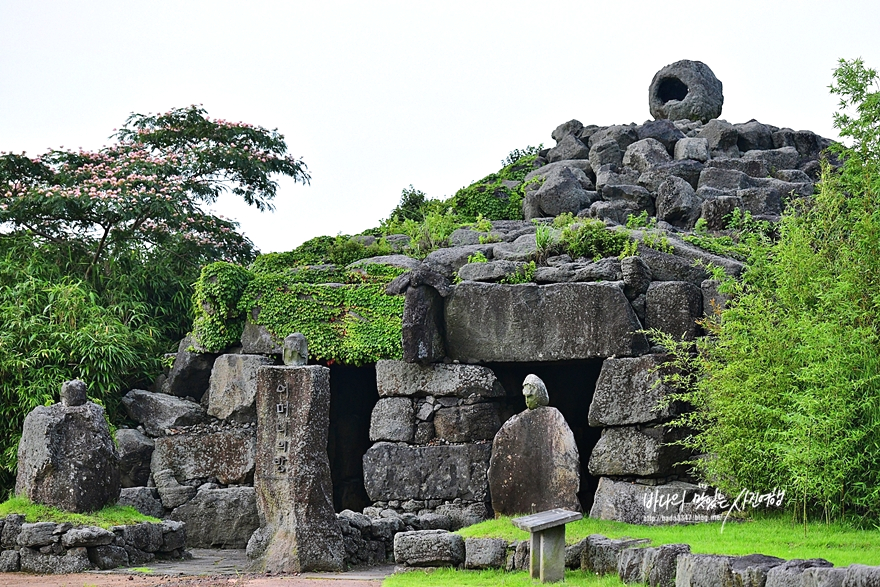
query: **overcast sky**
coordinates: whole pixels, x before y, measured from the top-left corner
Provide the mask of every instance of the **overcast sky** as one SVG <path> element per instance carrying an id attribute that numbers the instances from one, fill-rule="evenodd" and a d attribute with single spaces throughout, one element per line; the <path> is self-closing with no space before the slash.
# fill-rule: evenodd
<path id="1" fill-rule="evenodd" d="M 355 233 L 374 226 L 397 204 L 402 190 L 411 184 L 434 198 L 442 198 L 494 171 L 510 150 L 540 143 L 552 147 L 551 131 L 573 117 L 586 124 L 619 124 L 649 120 L 647 90 L 655 71 L 681 58 L 704 61 L 724 84 L 723 118 L 734 123 L 752 119 L 836 138 L 831 122 L 837 101 L 826 90 L 838 58 L 862 57 L 869 66 L 880 68 L 880 11 L 873 1 L 605 1 L 406 2 L 125 0 L 0 0 L 0 150 L 36 154 L 59 147 L 98 149 L 131 112 L 158 112 L 191 104 L 203 104 L 211 116 L 277 128 L 286 135 L 291 154 L 303 157 L 313 177 L 310 187 L 281 181 L 274 214 L 260 214 L 230 199 L 221 201 L 215 209 L 240 221 L 243 230 L 263 252 L 289 250 L 308 239 L 322 234 Z"/>

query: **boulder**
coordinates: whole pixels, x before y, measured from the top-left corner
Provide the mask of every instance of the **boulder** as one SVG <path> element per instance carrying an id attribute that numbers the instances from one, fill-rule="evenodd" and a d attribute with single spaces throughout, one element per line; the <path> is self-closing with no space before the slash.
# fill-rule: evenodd
<path id="1" fill-rule="evenodd" d="M 483 254 L 488 259 L 492 259 L 492 253 L 493 245 L 489 244 L 479 244 L 477 245 L 472 245 L 453 247 L 441 248 L 431 253 L 425 258 L 424 263 L 428 269 L 437 273 L 451 280 L 458 270 L 468 262 L 468 257 L 478 252 Z"/>
<path id="2" fill-rule="evenodd" d="M 254 488 L 241 486 L 222 489 L 200 489 L 193 499 L 173 510 L 169 515 L 170 520 L 185 521 L 187 546 L 197 548 L 245 548 L 250 537 L 259 526 Z"/>
<path id="3" fill-rule="evenodd" d="M 497 282 L 509 275 L 514 274 L 522 269 L 527 263 L 504 260 L 497 260 L 483 263 L 470 263 L 462 267 L 458 273 L 458 277 L 463 281 Z"/>
<path id="4" fill-rule="evenodd" d="M 748 122 L 734 125 L 738 135 L 737 144 L 739 151 L 744 152 L 755 150 L 768 150 L 774 148 L 772 135 L 773 129 L 767 125 L 761 123 L 753 119 Z"/>
<path id="5" fill-rule="evenodd" d="M 691 340 L 700 334 L 703 329 L 695 322 L 703 316 L 702 299 L 702 292 L 700 288 L 692 283 L 680 281 L 653 282 L 646 293 L 646 329 L 658 329 L 672 336 L 677 340 L 684 339 Z"/>
<path id="6" fill-rule="evenodd" d="M 603 362 L 589 411 L 588 421 L 590 426 L 600 427 L 655 423 L 664 421 L 677 414 L 675 405 L 667 405 L 661 408 L 659 403 L 673 390 L 661 382 L 661 376 L 665 371 L 660 368 L 670 357 L 664 354 L 652 354 L 634 358 L 609 358 Z"/>
<path id="7" fill-rule="evenodd" d="M 360 259 L 349 264 L 346 268 L 353 269 L 367 265 L 383 265 L 413 270 L 420 265 L 420 261 L 407 255 L 399 254 L 384 255 Z"/>
<path id="8" fill-rule="evenodd" d="M 531 190 L 527 191 L 524 203 L 524 216 L 526 220 L 542 217 L 553 216 L 568 212 L 574 214 L 591 203 L 591 197 L 588 189 L 594 187 L 582 171 L 566 167 L 555 167 L 543 175 L 544 181 L 537 190 Z"/>
<path id="9" fill-rule="evenodd" d="M 700 211 L 700 218 L 706 221 L 706 225 L 708 230 L 716 231 L 725 229 L 728 223 L 728 219 L 735 209 L 743 209 L 743 204 L 742 199 L 736 196 L 721 196 L 702 200 Z"/>
<path id="10" fill-rule="evenodd" d="M 720 585 L 735 585 L 743 587 L 764 587 L 768 571 L 785 562 L 783 559 L 759 554 L 744 556 L 732 556 L 693 554 L 683 554 L 678 557 L 676 571 L 676 587 L 716 587 Z"/>
<path id="11" fill-rule="evenodd" d="M 142 552 L 151 553 L 155 553 L 161 549 L 163 542 L 163 529 L 162 524 L 146 523 L 129 524 L 112 528 L 121 534 L 126 546 L 130 546 Z"/>
<path id="12" fill-rule="evenodd" d="M 20 555 L 18 550 L 7 550 L 5 551 L 0 551 L 0 573 L 7 573 L 18 572 L 20 569 Z"/>
<path id="13" fill-rule="evenodd" d="M 471 444 L 423 446 L 379 442 L 373 445 L 363 456 L 364 479 L 366 491 L 372 501 L 384 501 L 406 499 L 427 500 L 431 499 L 477 501 L 486 499 L 488 494 L 486 472 L 488 468 L 491 448 L 488 444 Z"/>
<path id="14" fill-rule="evenodd" d="M 709 144 L 707 138 L 701 138 L 696 137 L 692 138 L 685 138 L 678 141 L 675 146 L 674 155 L 674 159 L 679 160 L 684 160 L 688 159 L 705 162 L 709 159 Z"/>
<path id="15" fill-rule="evenodd" d="M 157 489 L 146 487 L 129 487 L 121 490 L 119 499 L 117 503 L 122 506 L 130 506 L 145 515 L 160 518 L 164 517 L 164 508 L 162 502 L 157 498 Z"/>
<path id="16" fill-rule="evenodd" d="M 19 546 L 37 548 L 59 542 L 61 536 L 70 526 L 69 524 L 65 525 L 60 525 L 53 522 L 39 522 L 35 523 L 23 523 L 16 541 Z"/>
<path id="17" fill-rule="evenodd" d="M 743 172 L 735 169 L 730 169 L 708 166 L 701 172 L 698 184 L 698 188 L 708 187 L 724 191 L 734 191 L 754 187 L 750 177 Z"/>
<path id="18" fill-rule="evenodd" d="M 612 202 L 600 201 L 592 204 L 588 212 L 589 217 L 595 218 L 603 221 L 607 224 L 625 225 L 630 215 L 638 215 L 641 211 L 636 204 L 626 201 L 616 201 Z"/>
<path id="19" fill-rule="evenodd" d="M 403 359 L 409 363 L 417 363 L 426 364 L 442 362 L 446 354 L 443 336 L 443 299 L 435 288 L 427 285 L 422 285 L 408 288 L 406 293 L 402 323 L 402 337 Z"/>
<path id="20" fill-rule="evenodd" d="M 711 120 L 701 128 L 697 134 L 697 138 L 705 138 L 708 143 L 711 158 L 739 157 L 740 153 L 737 144 L 739 135 L 733 125 L 723 120 Z"/>
<path id="21" fill-rule="evenodd" d="M 642 173 L 655 166 L 672 160 L 664 145 L 659 141 L 653 138 L 646 138 L 635 142 L 628 146 L 623 157 L 622 162 L 624 166 L 633 168 Z"/>
<path id="22" fill-rule="evenodd" d="M 599 575 L 603 575 L 617 572 L 621 553 L 625 550 L 645 546 L 651 542 L 646 539 L 610 539 L 598 534 L 587 536 L 582 552 L 581 565 L 582 570 Z"/>
<path id="23" fill-rule="evenodd" d="M 679 463 L 687 458 L 688 454 L 682 447 L 668 444 L 681 438 L 680 433 L 664 431 L 661 427 L 628 427 L 603 428 L 601 437 L 593 449 L 589 462 L 589 472 L 594 476 L 616 476 L 665 477 L 679 472 L 682 467 Z"/>
<path id="24" fill-rule="evenodd" d="M 843 582 L 844 587 L 874 587 L 880 584 L 880 567 L 876 566 L 869 566 L 858 564 L 852 564 L 847 567 Z"/>
<path id="25" fill-rule="evenodd" d="M 200 352 L 198 342 L 192 336 L 186 336 L 179 344 L 171 370 L 162 387 L 162 392 L 169 395 L 180 397 L 191 397 L 198 402 L 208 389 L 212 366 L 218 354 Z"/>
<path id="26" fill-rule="evenodd" d="M 495 241 L 503 239 L 503 233 L 493 231 L 489 232 L 483 232 L 468 228 L 458 228 L 449 235 L 448 242 L 452 246 L 476 245 L 489 239 Z"/>
<path id="27" fill-rule="evenodd" d="M 119 457 L 112 439 L 103 408 L 87 401 L 84 405 L 68 406 L 61 404 L 37 407 L 26 416 L 17 455 L 18 460 L 15 493 L 36 503 L 48 505 L 73 512 L 85 512 L 96 511 L 117 500 L 120 489 Z"/>
<path id="28" fill-rule="evenodd" d="M 453 531 L 482 522 L 492 517 L 484 501 L 479 501 L 471 503 L 450 503 L 439 505 L 435 510 L 436 514 L 440 515 L 450 520 L 449 530 Z"/>
<path id="29" fill-rule="evenodd" d="M 650 138 L 658 140 L 664 147 L 668 154 L 672 154 L 676 146 L 679 141 L 686 138 L 683 132 L 676 127 L 673 121 L 664 119 L 661 119 L 647 122 L 637 128 L 638 135 L 640 140 Z"/>
<path id="30" fill-rule="evenodd" d="M 638 248 L 638 254 L 650 269 L 655 282 L 678 281 L 687 282 L 698 286 L 710 276 L 704 267 L 695 266 L 693 260 L 679 256 L 675 254 L 665 253 L 640 244 Z M 674 252 L 678 253 L 680 249 L 676 247 Z"/>
<path id="31" fill-rule="evenodd" d="M 807 560 L 799 559 L 790 560 L 772 568 L 767 573 L 765 587 L 801 587 L 803 584 L 803 575 L 806 570 L 812 568 L 829 568 L 833 567 L 832 563 L 824 559 L 816 558 Z M 876 579 L 880 579 L 880 574 L 879 572 Z"/>
<path id="32" fill-rule="evenodd" d="M 129 558 L 126 549 L 123 547 L 112 545 L 90 547 L 87 550 L 89 561 L 97 568 L 103 570 L 108 570 L 129 565 Z"/>
<path id="33" fill-rule="evenodd" d="M 580 506 L 577 496 L 580 486 L 579 472 L 580 464 L 578 452 L 573 434 L 561 413 L 555 408 L 545 406 L 527 410 L 516 415 L 505 422 L 494 438 L 488 477 L 493 509 L 497 515 L 510 515 L 536 512 L 556 508 L 564 508 L 579 512 Z"/>
<path id="34" fill-rule="evenodd" d="M 622 277 L 620 261 L 613 258 L 605 258 L 596 262 L 588 261 L 582 261 L 561 264 L 554 266 L 536 268 L 534 276 L 534 282 L 539 284 L 608 281 L 619 281 Z"/>
<path id="35" fill-rule="evenodd" d="M 623 152 L 633 143 L 640 139 L 637 128 L 633 125 L 613 125 L 608 127 L 598 130 L 590 136 L 589 145 L 591 147 L 606 139 L 610 138 L 616 141 Z"/>
<path id="36" fill-rule="evenodd" d="M 794 147 L 784 147 L 779 149 L 759 150 L 754 150 L 743 153 L 742 159 L 746 161 L 760 161 L 770 170 L 776 171 L 783 170 L 796 170 L 800 155 Z"/>
<path id="37" fill-rule="evenodd" d="M 272 360 L 262 355 L 226 354 L 220 356 L 215 360 L 211 374 L 209 384 L 207 414 L 216 418 L 238 423 L 255 422 L 256 373 L 260 367 L 273 364 Z"/>
<path id="38" fill-rule="evenodd" d="M 707 162 L 704 167 L 739 171 L 753 178 L 766 178 L 770 173 L 768 167 L 762 159 L 751 157 L 747 159 L 743 158 L 731 158 L 713 159 Z"/>
<path id="39" fill-rule="evenodd" d="M 497 405 L 492 403 L 479 403 L 477 404 L 442 408 L 435 413 L 434 422 L 436 437 L 453 443 L 466 442 L 472 442 L 480 440 L 491 440 L 502 425 L 499 419 Z"/>
<path id="40" fill-rule="evenodd" d="M 464 566 L 468 569 L 487 569 L 504 568 L 506 563 L 508 542 L 502 539 L 482 538 L 469 538 L 465 540 L 465 555 Z"/>
<path id="41" fill-rule="evenodd" d="M 694 495 L 702 492 L 699 486 L 677 481 L 659 485 L 647 485 L 622 481 L 615 481 L 603 476 L 599 481 L 589 517 L 608 520 L 614 520 L 631 524 L 650 524 L 689 521 L 682 518 L 683 506 L 691 502 Z"/>
<path id="42" fill-rule="evenodd" d="M 115 536 L 113 532 L 94 526 L 84 526 L 70 529 L 62 535 L 62 543 L 65 548 L 69 548 L 83 546 L 98 546 L 111 544 L 114 540 Z"/>
<path id="43" fill-rule="evenodd" d="M 264 325 L 255 324 L 249 318 L 245 323 L 240 341 L 242 346 L 242 353 L 256 355 L 281 355 L 283 351 L 282 345 L 282 341 L 271 334 Z"/>
<path id="44" fill-rule="evenodd" d="M 650 191 L 655 191 L 664 180 L 669 176 L 674 176 L 682 178 L 690 184 L 693 188 L 697 188 L 700 175 L 705 167 L 704 163 L 690 159 L 676 160 L 666 163 L 659 164 L 641 174 L 638 179 L 638 184 Z"/>
<path id="45" fill-rule="evenodd" d="M 120 480 L 122 488 L 146 486 L 149 480 L 151 455 L 154 449 L 154 441 L 135 429 L 117 429 L 115 437 L 120 459 Z"/>
<path id="46" fill-rule="evenodd" d="M 674 226 L 685 229 L 689 229 L 693 227 L 701 211 L 701 201 L 694 189 L 686 180 L 671 175 L 659 186 L 656 201 L 656 214 L 657 220 L 664 221 Z"/>
<path id="47" fill-rule="evenodd" d="M 402 397 L 380 398 L 372 410 L 369 433 L 370 441 L 412 442 L 415 429 L 415 416 L 413 402 L 410 398 Z"/>
<path id="48" fill-rule="evenodd" d="M 623 157 L 624 153 L 617 141 L 612 138 L 608 138 L 601 141 L 594 143 L 589 152 L 589 159 L 592 169 L 598 170 L 605 165 L 620 166 L 623 162 Z"/>
<path id="49" fill-rule="evenodd" d="M 18 548 L 18 544 L 17 539 L 22 527 L 25 522 L 25 516 L 17 514 L 9 514 L 3 521 L 2 529 L 0 529 L 0 549 L 5 549 Z"/>
<path id="50" fill-rule="evenodd" d="M 189 426 L 205 422 L 207 418 L 205 410 L 196 402 L 163 394 L 134 389 L 128 392 L 122 399 L 123 406 L 131 419 L 142 424 L 147 434 L 151 436 L 161 436 L 166 429 Z"/>
<path id="51" fill-rule="evenodd" d="M 465 562 L 465 543 L 461 536 L 442 530 L 421 530 L 423 531 L 400 532 L 394 536 L 394 550 L 395 562 L 407 566 L 433 567 L 442 566 L 457 566 Z"/>
<path id="52" fill-rule="evenodd" d="M 615 165 L 606 164 L 601 166 L 596 173 L 596 189 L 600 194 L 606 186 L 617 185 L 637 185 L 641 174 L 634 169 Z"/>
<path id="53" fill-rule="evenodd" d="M 59 574 L 80 573 L 93 568 L 88 556 L 86 547 L 78 547 L 67 550 L 64 555 L 44 554 L 34 549 L 25 547 L 20 550 L 20 570 L 27 573 L 50 574 Z"/>
<path id="54" fill-rule="evenodd" d="M 551 163 L 563 160 L 582 159 L 587 159 L 589 155 L 589 149 L 583 142 L 572 133 L 568 133 L 560 139 L 556 147 L 550 149 L 547 158 Z"/>
<path id="55" fill-rule="evenodd" d="M 226 429 L 218 432 L 202 434 L 191 433 L 175 435 L 170 437 L 157 438 L 150 468 L 154 473 L 166 469 L 172 470 L 175 478 L 180 482 L 214 477 L 222 484 L 239 484 L 248 481 L 253 472 L 255 464 L 255 440 L 252 431 L 232 429 Z"/>
<path id="56" fill-rule="evenodd" d="M 377 384 L 379 397 L 424 397 L 429 396 L 467 398 L 471 397 L 488 398 L 504 397 L 505 391 L 492 370 L 484 366 L 460 364 L 434 364 L 426 366 L 394 360 L 381 360 L 376 363 Z"/>
<path id="57" fill-rule="evenodd" d="M 638 256 L 630 256 L 621 260 L 620 264 L 622 277 L 624 284 L 624 292 L 628 300 L 632 300 L 641 295 L 645 294 L 652 280 L 651 270 L 645 262 Z"/>
<path id="58" fill-rule="evenodd" d="M 657 547 L 635 548 L 623 549 L 618 558 L 618 574 L 621 580 L 626 583 L 644 583 L 652 587 L 675 587 L 677 561 L 679 556 L 690 552 L 690 546 L 686 544 L 669 544 Z"/>
<path id="59" fill-rule="evenodd" d="M 666 119 L 673 120 L 688 119 L 705 123 L 720 116 L 723 103 L 722 84 L 707 65 L 698 61 L 682 60 L 666 66 L 656 73 L 649 87 L 649 107 L 651 115 L 656 119 Z"/>
<path id="60" fill-rule="evenodd" d="M 264 367 L 258 372 L 257 389 L 257 441 L 258 447 L 254 486 L 257 507 L 268 538 L 263 554 L 254 564 L 258 570 L 271 572 L 298 573 L 305 571 L 342 571 L 345 552 L 343 538 L 333 507 L 333 488 L 327 451 L 330 421 L 330 369 L 322 366 L 285 367 Z"/>
<path id="61" fill-rule="evenodd" d="M 560 125 L 551 133 L 551 137 L 558 142 L 568 135 L 572 134 L 576 135 L 585 127 L 582 123 L 575 119 L 573 119 Z"/>
<path id="62" fill-rule="evenodd" d="M 569 283 L 541 286 L 534 284 L 507 285 L 466 282 L 458 285 L 446 300 L 445 317 L 448 353 L 451 359 L 466 363 L 551 361 L 639 355 L 647 351 L 647 342 L 643 334 L 637 333 L 642 327 L 620 287 L 608 284 L 586 283 Z"/>
<path id="63" fill-rule="evenodd" d="M 654 200 L 646 189 L 637 185 L 622 185 L 606 185 L 601 189 L 602 199 L 606 201 L 624 201 L 634 206 L 637 211 L 647 211 L 649 216 L 653 216 L 655 212 Z"/>
<path id="64" fill-rule="evenodd" d="M 537 253 L 536 235 L 533 233 L 522 235 L 512 242 L 506 242 L 493 245 L 493 258 L 510 261 L 521 262 L 528 261 L 534 258 Z"/>
<path id="65" fill-rule="evenodd" d="M 153 476 L 156 484 L 156 491 L 161 501 L 160 504 L 166 509 L 171 510 L 191 500 L 196 495 L 198 488 L 191 485 L 181 485 L 174 476 L 174 471 L 171 469 L 164 469 L 155 472 Z"/>

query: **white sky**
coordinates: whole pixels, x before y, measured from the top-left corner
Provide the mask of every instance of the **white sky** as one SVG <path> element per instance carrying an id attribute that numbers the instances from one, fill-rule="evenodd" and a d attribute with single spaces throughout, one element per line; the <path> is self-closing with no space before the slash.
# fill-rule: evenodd
<path id="1" fill-rule="evenodd" d="M 532 144 L 554 145 L 549 133 L 559 124 L 575 117 L 585 124 L 619 124 L 649 120 L 647 89 L 656 70 L 679 59 L 703 60 L 724 84 L 724 118 L 731 122 L 760 121 L 837 138 L 830 121 L 837 102 L 826 90 L 838 58 L 862 57 L 870 67 L 880 68 L 880 12 L 875 0 L 604 1 L 405 2 L 125 0 L 0 0 L 0 150 L 35 154 L 59 147 L 98 149 L 131 112 L 158 112 L 199 102 L 214 117 L 278 128 L 286 135 L 291 154 L 303 157 L 313 177 L 310 187 L 281 181 L 274 214 L 260 214 L 235 201 L 221 200 L 216 210 L 241 222 L 243 230 L 263 252 L 289 250 L 308 239 L 322 234 L 355 233 L 376 225 L 398 202 L 401 190 L 411 184 L 435 199 L 452 195 L 457 189 L 498 169 L 510 150 Z"/>

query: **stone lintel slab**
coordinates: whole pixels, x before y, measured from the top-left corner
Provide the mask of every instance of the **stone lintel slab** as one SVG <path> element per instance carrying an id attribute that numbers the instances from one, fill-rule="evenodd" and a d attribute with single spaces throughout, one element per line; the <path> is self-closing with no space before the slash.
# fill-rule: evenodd
<path id="1" fill-rule="evenodd" d="M 645 335 L 638 333 L 642 326 L 620 287 L 613 284 L 589 283 L 563 283 L 540 286 L 536 284 L 503 285 L 467 282 L 457 285 L 445 300 L 446 306 L 445 318 L 448 356 L 463 363 L 555 361 L 641 355 L 648 351 L 649 346 Z"/>

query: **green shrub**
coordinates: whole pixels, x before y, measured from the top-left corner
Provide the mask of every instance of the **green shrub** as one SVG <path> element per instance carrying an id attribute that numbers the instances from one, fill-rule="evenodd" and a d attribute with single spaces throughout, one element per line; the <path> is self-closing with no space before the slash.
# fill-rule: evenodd
<path id="1" fill-rule="evenodd" d="M 514 273 L 510 273 L 500 280 L 500 283 L 505 284 L 513 284 L 530 283 L 534 281 L 534 276 L 536 269 L 536 265 L 535 261 L 530 261 L 523 266 L 518 268 Z"/>
<path id="2" fill-rule="evenodd" d="M 699 430 L 692 443 L 696 450 L 709 456 L 696 462 L 702 477 L 733 496 L 743 489 L 764 491 L 777 487 L 785 490 L 788 508 L 799 517 L 814 515 L 866 525 L 880 524 L 880 240 L 880 93 L 868 91 L 878 76 L 859 61 L 840 63 L 832 90 L 842 97 L 842 108 L 855 107 L 856 116 L 839 115 L 834 119 L 843 136 L 854 139 L 851 148 L 836 147 L 845 164 L 837 171 L 825 164 L 815 198 L 791 205 L 780 223 L 778 242 L 752 247 L 742 281 L 725 284 L 734 297 L 720 317 L 705 323 L 715 337 L 701 344 L 700 353 L 687 363 L 697 376 L 685 396 L 697 409 L 679 423 Z"/>
<path id="3" fill-rule="evenodd" d="M 560 224 L 564 225 L 560 239 L 560 244 L 572 258 L 579 258 L 584 257 L 593 259 L 619 256 L 626 246 L 630 239 L 626 232 L 608 229 L 601 220 L 585 218 L 566 225 L 564 219 Z"/>

